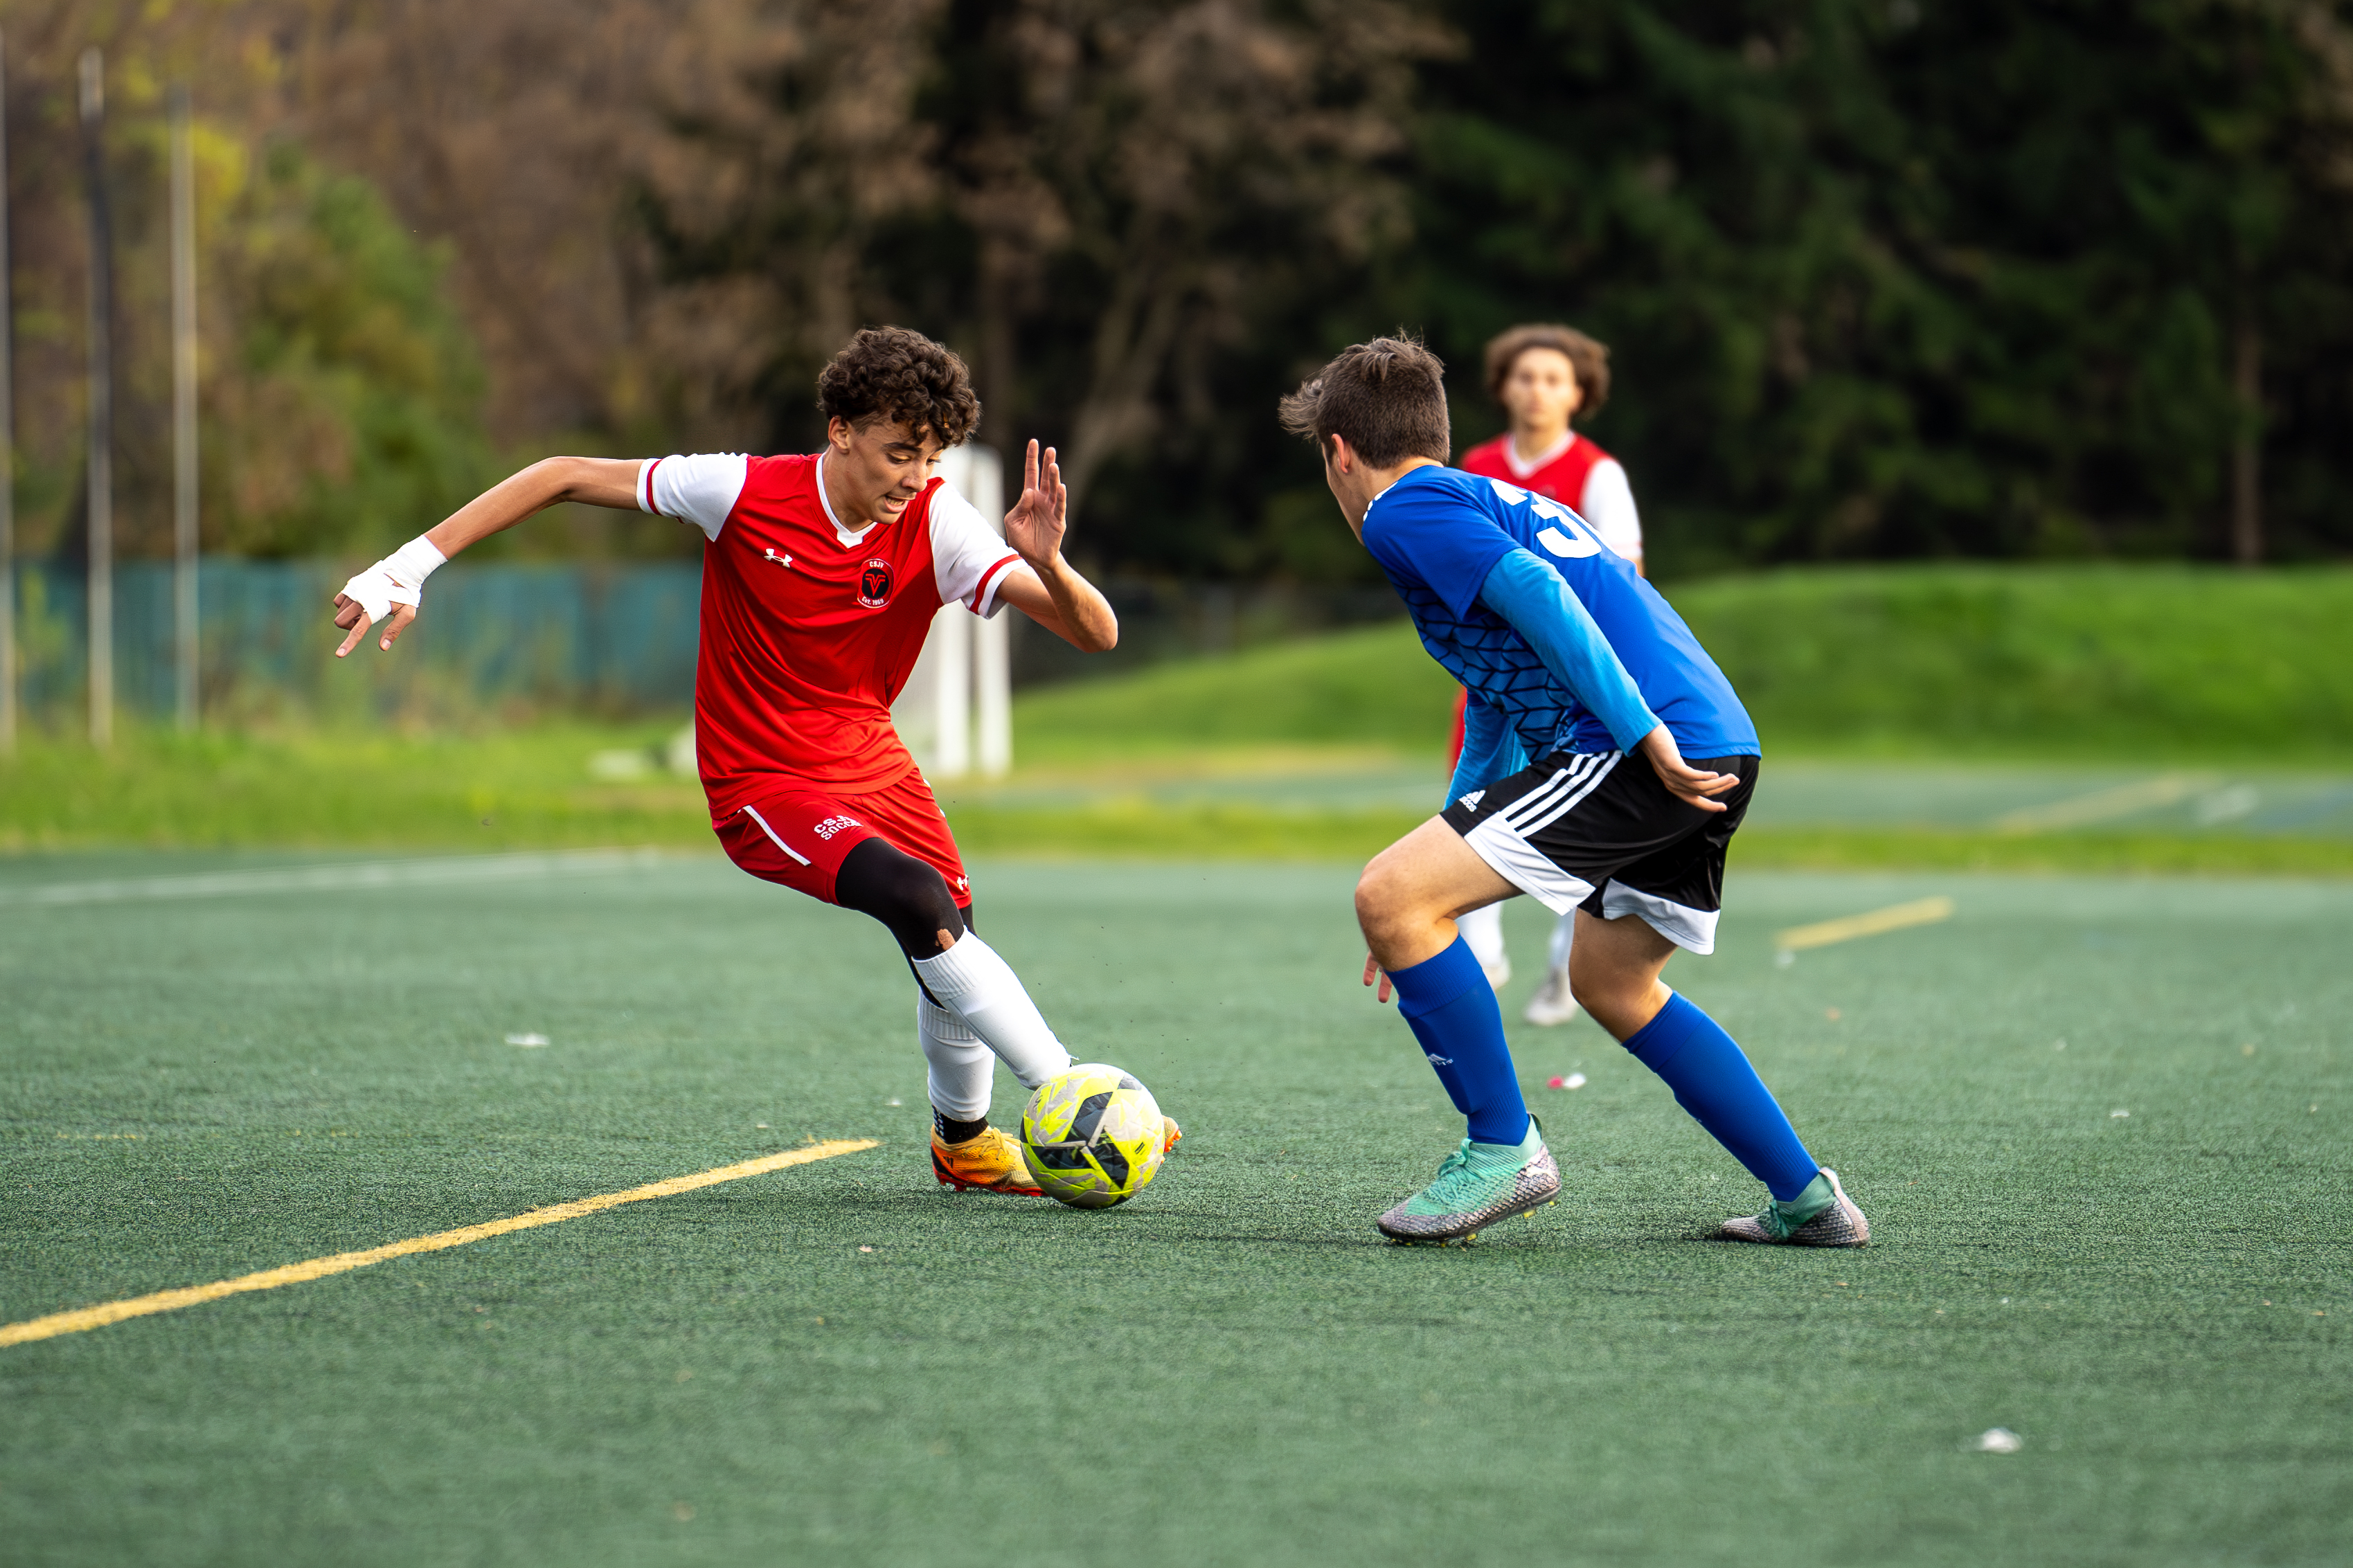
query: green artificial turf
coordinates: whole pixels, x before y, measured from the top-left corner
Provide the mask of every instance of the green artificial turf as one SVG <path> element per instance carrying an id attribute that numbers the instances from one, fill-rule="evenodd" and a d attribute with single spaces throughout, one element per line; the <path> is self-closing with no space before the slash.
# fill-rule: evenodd
<path id="1" fill-rule="evenodd" d="M 2342 942 L 2353 889 L 2316 883 L 1734 874 L 1720 955 L 1669 973 L 1739 1036 L 1876 1226 L 1862 1253 L 1746 1249 L 1700 1238 L 1759 1193 L 1626 1054 L 1584 1023 L 1514 1037 L 1567 1181 L 1566 1201 L 1461 1251 L 1379 1247 L 1370 1217 L 1426 1178 L 1460 1130 L 1399 1022 L 1358 988 L 1345 867 L 984 865 L 979 917 L 1076 1049 L 1138 1071 L 1188 1131 L 1157 1184 L 1108 1214 L 939 1191 L 928 1173 L 906 972 L 874 927 L 699 860 L 539 882 L 80 905 L 27 903 L 28 886 L 216 868 L 226 858 L 107 855 L 0 862 L 1 1319 L 11 1321 L 461 1225 L 838 1136 L 884 1139 L 877 1150 L 274 1291 L 0 1351 L 0 1541 L 25 1563 L 2316 1563 L 2341 1562 L 2353 1495 L 2352 1176 Z M 1951 921 L 1772 962 L 1775 929 L 1941 891 L 1959 901 Z M 1542 911 L 1514 907 L 1512 1016 L 1533 978 Z M 1971 1451 L 1993 1426 L 2023 1435 L 2017 1455 Z"/>

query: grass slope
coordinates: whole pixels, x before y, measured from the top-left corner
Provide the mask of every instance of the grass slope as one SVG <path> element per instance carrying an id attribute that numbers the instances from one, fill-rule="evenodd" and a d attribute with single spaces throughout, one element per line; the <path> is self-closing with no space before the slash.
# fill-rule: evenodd
<path id="1" fill-rule="evenodd" d="M 1676 587 L 1672 595 L 1751 704 L 1771 755 L 2099 758 L 2153 767 L 2236 759 L 2344 764 L 2353 748 L 2353 572 L 2249 574 L 2169 568 L 1875 569 L 1796 572 Z M 708 847 L 702 800 L 691 780 L 596 784 L 585 769 L 596 751 L 659 745 L 670 726 L 578 723 L 447 737 L 325 731 L 251 735 L 132 733 L 109 754 L 37 737 L 0 767 L 0 852 L 103 845 L 491 848 L 619 843 Z M 1400 623 L 1024 694 L 1016 705 L 1017 752 L 1026 774 L 1093 774 L 1089 798 L 1043 810 L 972 789 L 950 799 L 951 821 L 976 853 L 1361 859 L 1419 820 L 1420 811 L 1150 803 L 1100 776 L 1103 765 L 1186 766 L 1222 752 L 1350 750 L 1427 759 L 1435 780 L 1455 689 Z M 1740 851 L 1750 866 L 1871 866 L 2343 873 L 2353 852 L 2328 839 L 2073 833 L 2021 838 L 1964 831 L 1767 831 L 1745 832 Z"/>
<path id="2" fill-rule="evenodd" d="M 542 885 L 0 911 L 0 1103 L 12 1200 L 0 1213 L 0 1316 L 8 1321 L 459 1225 L 839 1135 L 885 1139 L 878 1151 L 305 1285 L 0 1352 L 0 1536 L 25 1563 L 1527 1563 L 1878 1564 L 2337 1563 L 2353 1496 L 2350 1082 L 2333 1026 L 2353 1000 L 2338 942 L 2353 891 L 2315 886 L 1737 878 L 1721 954 L 1673 976 L 1741 1037 L 1877 1227 L 1860 1255 L 1736 1248 L 1697 1237 L 1757 1192 L 1627 1055 L 1584 1025 L 1518 1037 L 1525 1082 L 1577 1067 L 1591 1086 L 1538 1099 L 1569 1184 L 1566 1202 L 1465 1253 L 1378 1247 L 1368 1218 L 1423 1178 L 1459 1131 L 1398 1021 L 1359 991 L 1345 871 L 1237 866 L 984 869 L 982 919 L 1075 1047 L 1136 1069 L 1189 1129 L 1165 1177 L 1132 1206 L 1104 1214 L 939 1193 L 928 1174 L 903 965 L 871 926 L 704 866 Z M 1960 898 L 1950 924 L 1770 962 L 1771 930 L 1934 891 Z M 166 866 L 110 857 L 16 862 L 11 882 Z M 2025 1435 L 2016 1457 L 1968 1451 L 1995 1424 Z M 1542 922 L 1512 911 L 1524 959 Z"/>
<path id="3" fill-rule="evenodd" d="M 1457 686 L 1420 647 L 1408 624 L 1402 622 L 1264 647 L 1234 655 L 1176 662 L 1113 679 L 1073 683 L 1026 692 L 1015 703 L 1016 756 L 1027 763 L 1086 763 L 1104 756 L 1188 752 L 1206 747 L 1313 743 L 1385 746 L 1409 753 L 1437 753 L 1446 745 Z"/>
<path id="4" fill-rule="evenodd" d="M 1669 586 L 1668 596 L 1728 673 L 1770 751 L 2151 758 L 2246 756 L 2340 760 L 2353 752 L 2353 571 L 2321 569 L 2259 573 L 2180 567 L 1938 567 L 1791 571 Z M 1072 760 L 1103 752 L 1306 740 L 1380 744 L 1422 752 L 1442 746 L 1454 688 L 1403 623 L 1029 694 L 1016 707 L 1019 754 Z"/>
<path id="5" fill-rule="evenodd" d="M 2353 752 L 2353 571 L 2333 568 L 2261 572 L 2175 566 L 1938 567 L 1799 570 L 1674 588 L 1672 600 L 1729 674 L 1771 743 L 1817 749 L 2135 757 L 2336 756 Z"/>
<path id="6" fill-rule="evenodd" d="M 351 846 L 495 850 L 553 846 L 653 844 L 707 848 L 711 841 L 705 801 L 697 782 L 654 773 L 638 782 L 598 784 L 586 772 L 589 757 L 607 749 L 656 750 L 676 724 L 556 723 L 468 734 L 337 731 L 180 735 L 143 729 L 128 731 L 104 754 L 78 743 L 32 738 L 0 765 L 0 852 L 107 845 L 164 847 Z"/>

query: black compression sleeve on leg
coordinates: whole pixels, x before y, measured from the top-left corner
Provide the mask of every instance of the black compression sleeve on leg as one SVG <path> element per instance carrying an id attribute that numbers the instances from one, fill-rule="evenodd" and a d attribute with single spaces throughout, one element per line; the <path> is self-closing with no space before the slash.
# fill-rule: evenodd
<path id="1" fill-rule="evenodd" d="M 871 915 L 887 926 L 910 959 L 934 957 L 941 951 L 938 934 L 943 930 L 958 938 L 966 928 L 944 879 L 934 867 L 896 848 L 880 837 L 860 842 L 846 855 L 836 876 L 835 899 L 840 906 Z"/>
<path id="2" fill-rule="evenodd" d="M 914 958 L 918 956 L 931 956 L 931 953 L 917 955 L 910 952 L 907 956 L 911 973 L 923 996 L 936 1005 L 941 1005 L 914 966 Z M 959 909 L 965 931 L 968 932 L 976 932 L 976 904 L 965 904 Z M 936 945 L 936 931 L 933 940 Z"/>

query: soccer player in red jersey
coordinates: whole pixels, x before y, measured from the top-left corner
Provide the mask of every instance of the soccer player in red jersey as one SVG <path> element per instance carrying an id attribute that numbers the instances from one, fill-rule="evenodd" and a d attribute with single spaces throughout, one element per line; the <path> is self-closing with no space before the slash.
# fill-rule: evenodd
<path id="1" fill-rule="evenodd" d="M 1608 399 L 1610 384 L 1608 347 L 1581 332 L 1557 324 L 1530 324 L 1513 327 L 1489 342 L 1484 354 L 1487 388 L 1509 416 L 1508 432 L 1472 447 L 1455 465 L 1464 471 L 1505 481 L 1569 507 L 1589 523 L 1602 543 L 1641 571 L 1643 554 L 1641 524 L 1625 469 L 1615 458 L 1572 427 L 1574 420 L 1597 414 Z"/>
<path id="2" fill-rule="evenodd" d="M 1491 339 L 1483 355 L 1487 388 L 1510 418 L 1507 433 L 1469 449 L 1455 465 L 1464 471 L 1504 481 L 1568 506 L 1590 524 L 1602 543 L 1643 573 L 1641 527 L 1626 471 L 1617 460 L 1571 426 L 1574 420 L 1599 413 L 1609 393 L 1609 348 L 1565 324 L 1522 324 Z M 1568 965 L 1574 929 L 1572 917 L 1560 917 L 1550 938 L 1546 975 L 1523 1014 L 1530 1023 L 1548 1026 L 1565 1023 L 1579 1010 L 1569 990 Z M 1492 905 L 1463 919 L 1461 930 L 1493 984 L 1499 988 L 1512 973 L 1501 931 L 1501 905 Z M 1459 696 L 1451 760 L 1461 751 L 1465 694 Z"/>
<path id="3" fill-rule="evenodd" d="M 1031 1089 L 1072 1063 L 1009 966 L 973 931 L 970 886 L 943 813 L 892 723 L 889 705 L 903 688 L 938 608 L 956 601 L 987 617 L 1008 604 L 1084 651 L 1111 649 L 1119 633 L 1109 602 L 1061 557 L 1068 503 L 1053 449 L 1029 443 L 1022 494 L 999 535 L 934 473 L 942 452 L 967 437 L 980 414 L 965 366 L 953 353 L 912 330 L 861 330 L 819 375 L 818 405 L 828 420 L 825 447 L 810 456 L 696 455 L 633 461 L 553 457 L 511 477 L 346 584 L 334 602 L 345 657 L 377 622 L 385 650 L 416 616 L 425 576 L 459 551 L 563 500 L 649 511 L 687 521 L 705 536 L 695 703 L 696 750 L 713 827 L 729 857 L 745 872 L 881 920 L 899 942 L 918 981 L 918 1036 L 929 1067 L 934 1174 L 956 1189 L 1039 1194 L 1018 1143 L 987 1123 L 995 1058 Z"/>

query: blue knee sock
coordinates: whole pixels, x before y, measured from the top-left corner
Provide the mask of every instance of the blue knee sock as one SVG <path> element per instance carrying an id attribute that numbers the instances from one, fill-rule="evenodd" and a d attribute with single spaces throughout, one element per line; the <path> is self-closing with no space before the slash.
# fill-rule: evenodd
<path id="1" fill-rule="evenodd" d="M 1505 1039 L 1498 1003 L 1467 942 L 1459 937 L 1450 947 L 1425 962 L 1390 973 L 1400 1009 L 1456 1107 L 1466 1115 L 1470 1138 L 1479 1142 L 1518 1146 L 1527 1136 L 1529 1120 Z"/>
<path id="2" fill-rule="evenodd" d="M 1673 994 L 1654 1019 L 1624 1042 L 1625 1047 L 1672 1088 L 1679 1103 L 1767 1187 L 1776 1200 L 1793 1200 L 1812 1182 L 1819 1169 L 1738 1045 L 1702 1009 L 1680 994 Z"/>

